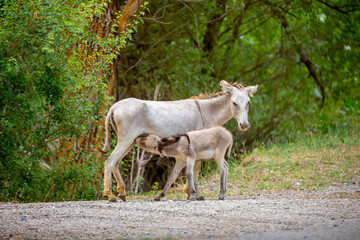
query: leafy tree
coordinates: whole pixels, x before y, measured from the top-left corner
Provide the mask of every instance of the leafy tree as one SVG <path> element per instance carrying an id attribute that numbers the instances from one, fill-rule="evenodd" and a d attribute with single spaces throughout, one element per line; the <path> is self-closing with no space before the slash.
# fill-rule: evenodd
<path id="1" fill-rule="evenodd" d="M 50 199 L 87 199 L 96 197 L 96 189 L 88 185 L 100 186 L 101 178 L 102 159 L 97 156 L 95 152 L 88 150 L 96 147 L 86 140 L 96 131 L 96 124 L 102 116 L 102 109 L 110 103 L 106 93 L 109 67 L 125 44 L 141 15 L 134 19 L 126 18 L 117 11 L 113 12 L 112 21 L 105 36 L 95 31 L 94 22 L 104 20 L 104 11 L 108 5 L 107 1 L 96 0 L 84 1 L 59 1 L 41 0 L 28 1 L 18 0 L 16 1 L 3 1 L 1 5 L 0 64 L 1 94 L 0 101 L 1 113 L 0 130 L 1 134 L 0 145 L 0 200 L 20 200 L 21 201 Z M 81 151 L 77 146 L 82 146 Z M 82 145 L 85 141 L 87 146 Z"/>
<path id="2" fill-rule="evenodd" d="M 308 0 L 304 1 L 293 0 L 287 1 L 276 0 L 264 1 L 218 1 L 152 1 L 150 7 L 152 16 L 146 18 L 133 40 L 121 57 L 120 73 L 117 82 L 117 100 L 130 96 L 152 99 L 156 86 L 161 86 L 162 99 L 177 99 L 189 97 L 204 91 L 220 90 L 218 83 L 222 79 L 260 85 L 256 96 L 252 101 L 250 116 L 252 127 L 247 133 L 236 132 L 234 121 L 228 124 L 234 131 L 237 151 L 241 150 L 242 146 L 269 139 L 287 140 L 296 130 L 315 130 L 320 127 L 315 124 L 321 116 L 329 118 L 342 119 L 347 116 L 359 119 L 354 113 L 359 111 L 359 94 L 357 88 L 359 84 L 359 62 L 354 59 L 359 58 L 359 15 L 360 5 L 349 0 L 327 1 Z M 322 129 L 330 127 L 328 121 Z"/>

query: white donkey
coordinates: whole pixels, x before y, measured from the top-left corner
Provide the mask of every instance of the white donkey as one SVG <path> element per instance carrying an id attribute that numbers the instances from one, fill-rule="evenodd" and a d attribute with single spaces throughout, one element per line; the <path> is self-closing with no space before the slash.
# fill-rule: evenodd
<path id="1" fill-rule="evenodd" d="M 258 85 L 252 86 L 245 86 L 241 84 L 230 84 L 223 80 L 220 83 L 222 88 L 222 92 L 216 94 L 212 97 L 205 99 L 189 99 L 174 101 L 149 101 L 132 98 L 125 99 L 116 103 L 110 108 L 105 121 L 105 129 L 106 131 L 105 144 L 102 151 L 107 152 L 110 147 L 110 138 L 109 121 L 117 136 L 117 143 L 115 148 L 105 163 L 104 176 L 104 188 L 103 195 L 108 197 L 110 201 L 116 199 L 111 187 L 111 173 L 113 173 L 117 182 L 117 189 L 120 199 L 126 201 L 125 189 L 125 185 L 119 171 L 119 163 L 132 147 L 136 138 L 145 134 L 149 135 L 154 134 L 162 138 L 176 135 L 217 125 L 223 125 L 233 117 L 238 121 L 238 130 L 245 131 L 249 128 L 248 115 L 250 99 L 257 90 Z M 169 179 L 175 174 L 176 169 L 179 169 L 179 161 L 177 161 Z M 195 171 L 200 171 L 201 163 L 197 162 L 195 167 Z M 196 198 L 203 198 L 199 194 L 198 192 Z M 193 179 L 197 181 L 197 173 Z"/>
<path id="2" fill-rule="evenodd" d="M 177 174 L 170 177 L 160 195 L 155 198 L 155 200 L 159 200 L 166 195 L 167 192 L 176 179 L 180 171 L 186 166 L 186 174 L 189 186 L 189 200 L 195 200 L 195 193 L 198 192 L 198 183 L 194 179 L 194 168 L 196 161 L 205 161 L 213 158 L 216 162 L 218 166 L 220 175 L 220 194 L 219 199 L 223 201 L 226 191 L 226 187 L 228 172 L 228 165 L 225 161 L 229 158 L 233 142 L 232 134 L 222 126 L 215 126 L 210 128 L 192 131 L 174 137 L 166 138 L 161 138 L 156 135 L 151 135 L 144 137 L 140 137 L 136 139 L 136 144 L 141 148 L 149 152 L 155 153 L 167 157 L 174 157 L 179 167 L 176 171 Z"/>

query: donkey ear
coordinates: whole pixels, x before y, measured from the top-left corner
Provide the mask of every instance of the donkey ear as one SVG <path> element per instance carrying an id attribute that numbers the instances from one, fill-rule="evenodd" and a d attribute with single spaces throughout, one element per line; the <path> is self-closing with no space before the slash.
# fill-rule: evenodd
<path id="1" fill-rule="evenodd" d="M 223 91 L 227 92 L 231 92 L 233 90 L 233 86 L 226 81 L 225 80 L 221 80 L 220 82 L 220 86 L 221 86 Z"/>
<path id="2" fill-rule="evenodd" d="M 252 86 L 246 87 L 246 91 L 247 91 L 249 97 L 254 97 L 252 96 L 256 93 L 258 85 L 254 85 L 256 86 Z"/>

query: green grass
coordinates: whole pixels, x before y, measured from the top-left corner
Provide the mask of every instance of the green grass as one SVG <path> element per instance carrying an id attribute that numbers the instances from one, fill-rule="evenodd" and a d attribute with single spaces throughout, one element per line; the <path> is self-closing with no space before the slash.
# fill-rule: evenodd
<path id="1" fill-rule="evenodd" d="M 317 190 L 321 188 L 342 183 L 346 183 L 350 184 L 359 182 L 360 168 L 360 133 L 359 128 L 355 127 L 352 129 L 341 129 L 325 134 L 319 133 L 315 134 L 311 132 L 304 134 L 299 133 L 293 141 L 285 144 L 273 144 L 255 149 L 251 154 L 244 156 L 240 164 L 231 169 L 229 178 L 229 182 L 232 186 L 228 194 L 250 195 L 265 191 L 304 190 Z"/>
<path id="2" fill-rule="evenodd" d="M 300 133 L 290 142 L 283 144 L 272 143 L 256 148 L 252 153 L 245 155 L 240 159 L 236 159 L 230 162 L 230 168 L 228 180 L 228 196 L 245 196 L 256 195 L 263 193 L 294 190 L 299 191 L 310 191 L 317 190 L 341 183 L 353 184 L 360 181 L 360 125 L 356 125 L 349 129 L 344 128 L 335 130 L 325 134 L 319 133 L 308 132 L 304 134 Z M 217 198 L 219 190 L 219 176 L 216 168 L 210 171 L 201 178 L 200 185 L 201 191 L 206 198 Z M 186 199 L 186 194 L 182 192 L 182 186 L 173 187 L 167 197 L 169 199 Z M 151 198 L 156 196 L 156 192 L 152 192 L 135 198 Z"/>

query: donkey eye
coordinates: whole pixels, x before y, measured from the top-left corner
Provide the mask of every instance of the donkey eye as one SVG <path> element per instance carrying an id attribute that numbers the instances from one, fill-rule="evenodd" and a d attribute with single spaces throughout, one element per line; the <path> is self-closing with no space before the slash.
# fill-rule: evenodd
<path id="1" fill-rule="evenodd" d="M 233 102 L 234 106 L 237 107 L 238 105 L 237 104 Z"/>
<path id="2" fill-rule="evenodd" d="M 247 104 L 247 106 L 249 106 L 251 102 L 250 100 Z"/>

